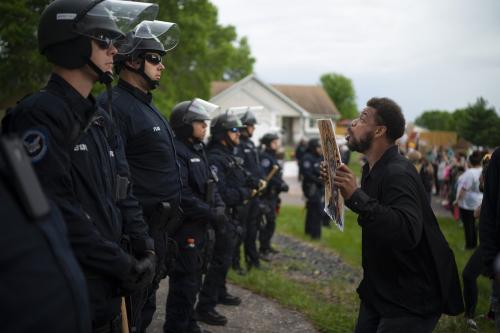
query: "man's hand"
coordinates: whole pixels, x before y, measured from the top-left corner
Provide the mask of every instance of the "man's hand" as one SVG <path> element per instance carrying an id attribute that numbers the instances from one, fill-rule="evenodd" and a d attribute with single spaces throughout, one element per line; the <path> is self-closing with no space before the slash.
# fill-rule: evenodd
<path id="1" fill-rule="evenodd" d="M 324 182 L 326 182 L 328 179 L 328 165 L 326 161 L 322 161 L 320 164 L 320 179 Z"/>
<path id="2" fill-rule="evenodd" d="M 334 185 L 338 187 L 341 193 L 345 200 L 348 200 L 356 190 L 358 188 L 355 175 L 344 163 L 336 170 L 336 174 L 334 177 Z"/>

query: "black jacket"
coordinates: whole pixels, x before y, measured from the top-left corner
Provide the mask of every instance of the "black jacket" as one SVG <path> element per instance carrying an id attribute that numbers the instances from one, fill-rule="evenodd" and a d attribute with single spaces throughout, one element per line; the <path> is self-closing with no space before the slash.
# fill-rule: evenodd
<path id="1" fill-rule="evenodd" d="M 127 193 L 124 198 L 117 198 L 117 175 L 128 177 L 128 169 L 120 139 L 105 111 L 99 108 L 91 96 L 87 99 L 82 97 L 77 91 L 58 75 L 53 74 L 45 88 L 21 101 L 7 116 L 3 123 L 3 130 L 10 132 L 16 132 L 21 135 L 45 191 L 61 210 L 68 228 L 69 239 L 75 254 L 87 277 L 93 281 L 89 286 L 93 311 L 93 318 L 97 323 L 110 320 L 118 315 L 120 300 L 116 292 L 118 280 L 125 279 L 131 270 L 133 262 L 131 257 L 121 248 L 120 243 L 124 229 L 135 230 L 134 234 L 141 239 L 136 242 L 146 249 L 152 248 L 152 241 L 149 237 L 137 201 Z"/>
<path id="2" fill-rule="evenodd" d="M 159 202 L 168 201 L 174 206 L 179 206 L 182 183 L 181 185 L 179 166 L 177 162 L 173 132 L 167 120 L 161 115 L 152 102 L 152 96 L 143 92 L 121 79 L 113 89 L 113 113 L 123 139 L 126 155 L 131 171 L 134 186 L 133 191 L 147 212 Z M 102 94 L 98 99 L 101 105 L 106 104 L 106 95 Z"/>
<path id="3" fill-rule="evenodd" d="M 212 170 L 218 177 L 217 187 L 222 199 L 227 207 L 235 207 L 243 204 L 245 200 L 249 199 L 251 194 L 251 186 L 246 171 L 236 157 L 233 150 L 219 143 L 211 143 L 208 148 L 207 154 L 209 163 Z"/>
<path id="4" fill-rule="evenodd" d="M 213 193 L 211 198 L 207 198 L 207 181 L 210 179 L 215 180 L 208 163 L 203 143 L 199 142 L 195 143 L 183 141 L 177 138 L 175 139 L 176 145 L 177 155 L 180 166 L 182 182 L 183 184 L 181 206 L 184 213 L 184 217 L 186 221 L 200 221 L 205 223 L 216 218 L 213 214 L 211 208 L 220 207 L 224 207 L 224 203 L 221 198 L 216 186 L 214 186 Z"/>
<path id="5" fill-rule="evenodd" d="M 370 171 L 367 163 L 363 169 L 361 189 L 357 189 L 346 204 L 350 209 L 359 214 L 358 222 L 362 229 L 362 262 L 364 273 L 358 292 L 362 300 L 373 306 L 382 316 L 391 317 L 403 316 L 408 313 L 419 315 L 433 315 L 443 313 L 455 315 L 463 311 L 463 305 L 460 284 L 454 255 L 440 229 L 416 169 L 408 160 L 399 154 L 397 146 L 390 147 Z"/>
<path id="6" fill-rule="evenodd" d="M 484 193 L 481 207 L 481 211 L 479 227 L 480 239 L 480 243 L 483 250 L 483 262 L 489 274 L 493 276 L 493 263 L 500 250 L 500 148 L 497 148 L 493 153 L 486 172 L 484 183 Z"/>
<path id="7" fill-rule="evenodd" d="M 323 162 L 323 157 L 315 153 L 307 152 L 302 157 L 299 162 L 299 170 L 302 177 L 302 189 L 305 196 L 307 200 L 316 201 L 322 201 L 324 193 L 324 185 L 320 177 L 320 164 L 322 160 Z"/>
<path id="8" fill-rule="evenodd" d="M 277 165 L 280 169 L 273 176 L 268 183 L 265 191 L 265 195 L 269 195 L 275 196 L 288 187 L 282 176 L 282 172 L 281 168 L 276 157 L 276 153 L 269 149 L 265 149 L 261 154 L 260 164 L 263 175 L 266 175 L 262 178 L 266 178 L 274 166 Z"/>
<path id="9" fill-rule="evenodd" d="M 237 155 L 243 159 L 245 168 L 252 174 L 252 176 L 258 180 L 264 178 L 264 176 L 260 167 L 260 159 L 259 152 L 252 140 L 248 138 L 240 137 L 240 143 L 237 148 Z"/>

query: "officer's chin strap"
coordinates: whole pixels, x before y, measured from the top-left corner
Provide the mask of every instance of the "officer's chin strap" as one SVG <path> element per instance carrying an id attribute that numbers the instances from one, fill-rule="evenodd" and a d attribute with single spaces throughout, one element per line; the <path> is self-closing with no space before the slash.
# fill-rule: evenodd
<path id="1" fill-rule="evenodd" d="M 155 80 L 152 80 L 145 72 L 145 60 L 143 60 L 139 69 L 137 69 L 133 68 L 126 64 L 124 65 L 127 69 L 140 75 L 141 75 L 146 82 L 149 88 L 149 90 L 153 90 L 157 88 L 158 87 L 160 82 Z"/>
<path id="2" fill-rule="evenodd" d="M 106 86 L 107 104 L 107 110 L 110 118 L 112 124 L 114 120 L 113 118 L 112 103 L 112 88 L 113 76 L 112 72 L 105 72 L 103 71 L 89 59 L 88 64 L 93 71 L 98 75 L 98 81 Z M 114 127 L 113 125 L 113 129 L 115 129 Z"/>

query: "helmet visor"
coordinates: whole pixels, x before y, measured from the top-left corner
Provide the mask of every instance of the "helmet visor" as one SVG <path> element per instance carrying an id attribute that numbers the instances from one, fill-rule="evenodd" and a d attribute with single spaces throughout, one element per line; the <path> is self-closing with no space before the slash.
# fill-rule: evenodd
<path id="1" fill-rule="evenodd" d="M 133 1 L 113 0 L 104 0 L 96 5 L 86 12 L 80 13 L 76 19 L 74 28 L 77 33 L 91 37 L 96 37 L 96 35 L 106 35 L 107 38 L 116 39 L 123 36 L 132 29 L 140 22 L 147 20 L 154 20 L 158 13 L 158 5 L 154 4 Z"/>
<path id="2" fill-rule="evenodd" d="M 171 50 L 177 46 L 180 38 L 180 31 L 176 23 L 161 21 L 156 21 L 145 20 L 136 25 L 135 28 L 122 39 L 116 43 L 116 46 L 119 54 L 128 54 L 133 52 L 138 46 L 142 40 L 147 40 L 151 39 L 155 41 L 159 48 L 162 48 L 161 52 L 166 52 Z"/>
<path id="3" fill-rule="evenodd" d="M 190 123 L 193 121 L 206 121 L 211 119 L 210 114 L 220 109 L 219 106 L 198 98 L 195 98 L 191 103 L 186 114 L 185 118 L 185 123 Z"/>

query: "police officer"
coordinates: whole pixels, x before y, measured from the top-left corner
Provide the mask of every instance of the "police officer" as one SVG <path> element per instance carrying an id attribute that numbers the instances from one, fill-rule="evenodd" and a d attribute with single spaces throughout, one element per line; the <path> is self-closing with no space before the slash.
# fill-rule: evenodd
<path id="1" fill-rule="evenodd" d="M 246 111 L 241 115 L 240 120 L 244 126 L 240 132 L 240 143 L 238 146 L 238 154 L 244 161 L 244 166 L 250 173 L 253 178 L 258 181 L 264 178 L 261 170 L 258 150 L 251 139 L 253 135 L 257 121 L 254 113 L 249 106 Z M 243 222 L 244 236 L 244 251 L 246 264 L 249 270 L 253 267 L 260 268 L 259 255 L 257 251 L 256 242 L 258 227 L 258 221 L 260 213 L 259 207 L 260 203 L 258 196 L 254 196 L 247 205 L 246 216 Z M 233 261 L 233 269 L 240 274 L 245 274 L 240 265 L 240 241 L 237 245 Z"/>
<path id="2" fill-rule="evenodd" d="M 216 235 L 216 242 L 212 261 L 207 274 L 204 280 L 196 310 L 198 319 L 212 325 L 223 325 L 227 324 L 227 318 L 216 311 L 215 307 L 217 303 L 229 305 L 239 305 L 242 301 L 237 297 L 228 294 L 226 287 L 226 278 L 228 270 L 231 265 L 237 238 L 241 232 L 240 222 L 243 217 L 237 213 L 245 201 L 251 197 L 252 185 L 241 164 L 235 156 L 235 148 L 239 144 L 240 130 L 242 124 L 239 118 L 232 114 L 226 112 L 212 119 L 211 126 L 211 137 L 208 147 L 208 158 L 211 169 L 218 178 L 217 188 L 226 206 L 226 211 L 230 221 L 226 224 L 223 232 L 219 231 Z"/>
<path id="3" fill-rule="evenodd" d="M 24 145 L 33 162 L 44 189 L 49 196 L 60 208 L 67 224 L 69 239 L 75 254 L 85 274 L 89 291 L 93 332 L 117 332 L 121 329 L 120 310 L 121 300 L 119 290 L 125 294 L 142 288 L 152 279 L 154 271 L 152 244 L 137 201 L 130 194 L 128 183 L 128 168 L 121 143 L 108 113 L 98 107 L 90 93 L 95 82 L 99 81 L 109 85 L 112 79 L 112 68 L 113 56 L 117 51 L 113 44 L 114 39 L 123 35 L 116 23 L 132 19 L 141 12 L 156 14 L 156 5 L 131 2 L 56 0 L 45 9 L 41 16 L 38 32 L 39 49 L 54 66 L 49 82 L 42 90 L 22 100 L 4 119 L 3 125 L 4 131 L 17 132 L 22 135 Z M 136 259 L 124 251 L 120 244 L 123 232 L 128 233 L 135 249 Z"/>
<path id="4" fill-rule="evenodd" d="M 177 28 L 175 24 L 159 21 L 153 22 L 143 22 L 135 28 L 134 33 L 128 34 L 126 44 L 134 45 L 132 52 L 120 52 L 115 57 L 115 64 L 119 77 L 118 84 L 112 89 L 113 113 L 125 146 L 126 157 L 130 167 L 134 188 L 134 193 L 142 206 L 145 218 L 149 227 L 149 231 L 155 242 L 155 251 L 157 255 L 157 268 L 155 279 L 146 292 L 146 301 L 141 300 L 141 295 L 136 295 L 131 302 L 136 304 L 132 319 L 136 328 L 143 333 L 150 323 L 156 310 L 156 294 L 160 280 L 166 277 L 168 262 L 174 251 L 168 251 L 167 234 L 169 229 L 175 230 L 179 221 L 179 212 L 181 183 L 174 142 L 174 135 L 169 123 L 160 113 L 153 103 L 151 91 L 157 87 L 163 71 L 162 57 L 177 44 Z M 107 102 L 107 96 L 104 94 L 99 97 L 99 103 L 104 106 Z M 155 36 L 147 32 L 156 31 Z"/>
<path id="5" fill-rule="evenodd" d="M 0 214 L 2 218 L 2 232 L 0 236 L 0 258 L 2 289 L 0 293 L 0 309 L 3 332 L 33 332 L 42 330 L 58 333 L 74 332 L 89 333 L 91 326 L 87 290 L 84 277 L 69 245 L 66 227 L 58 209 L 49 203 L 44 195 L 20 140 L 2 137 L 0 141 Z"/>
<path id="6" fill-rule="evenodd" d="M 212 226 L 223 228 L 227 220 L 224 214 L 224 204 L 216 188 L 217 177 L 212 174 L 205 151 L 203 140 L 205 136 L 209 115 L 219 107 L 197 98 L 191 101 L 184 101 L 175 106 L 171 115 L 170 121 L 176 136 L 175 142 L 183 186 L 181 206 L 185 212 L 181 226 L 177 232 L 172 236 L 178 244 L 179 252 L 173 270 L 170 274 L 166 313 L 165 332 L 204 332 L 193 318 L 193 313 L 196 297 L 201 287 L 202 267 L 208 265 L 202 260 L 208 260 L 215 241 L 215 237 Z"/>
<path id="7" fill-rule="evenodd" d="M 261 159 L 260 164 L 263 174 L 269 175 L 274 167 L 275 168 L 279 167 L 279 171 L 275 173 L 268 183 L 261 196 L 263 202 L 268 208 L 265 218 L 265 223 L 262 227 L 259 236 L 260 246 L 259 250 L 262 256 L 267 257 L 271 254 L 277 252 L 271 245 L 271 240 L 276 227 L 276 214 L 280 192 L 288 192 L 289 187 L 282 177 L 281 166 L 280 168 L 276 154 L 279 148 L 279 135 L 272 133 L 267 133 L 262 137 L 260 141 L 264 148 L 263 152 L 261 154 Z"/>
<path id="8" fill-rule="evenodd" d="M 300 162 L 300 171 L 303 177 L 302 188 L 306 201 L 306 208 L 307 212 L 305 226 L 305 233 L 315 239 L 319 239 L 321 236 L 321 226 L 326 214 L 323 212 L 324 200 L 324 186 L 320 178 L 320 164 L 323 159 L 320 142 L 317 138 L 309 139 L 307 150 Z"/>

